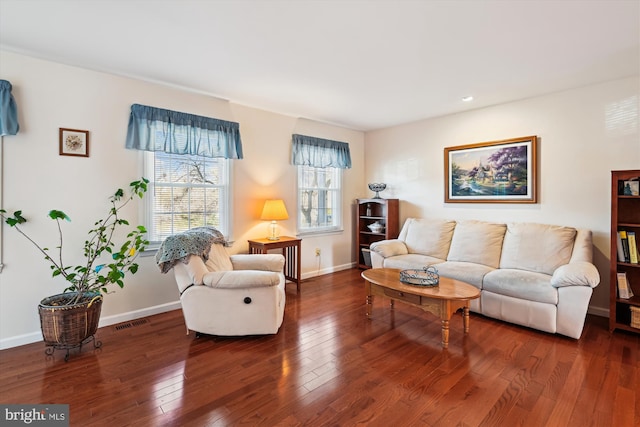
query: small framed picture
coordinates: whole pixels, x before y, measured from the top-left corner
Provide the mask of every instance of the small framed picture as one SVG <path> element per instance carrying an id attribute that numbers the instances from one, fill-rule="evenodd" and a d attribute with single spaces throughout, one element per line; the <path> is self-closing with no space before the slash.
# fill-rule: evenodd
<path id="1" fill-rule="evenodd" d="M 89 131 L 63 128 L 59 128 L 59 155 L 89 157 Z"/>
<path id="2" fill-rule="evenodd" d="M 629 180 L 624 182 L 623 195 L 632 196 L 636 196 L 640 195 L 640 181 L 636 180 Z"/>

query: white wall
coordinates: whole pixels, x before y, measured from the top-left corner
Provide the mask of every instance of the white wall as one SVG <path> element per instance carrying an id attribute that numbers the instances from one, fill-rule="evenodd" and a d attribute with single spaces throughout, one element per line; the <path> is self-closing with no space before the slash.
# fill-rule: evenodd
<path id="1" fill-rule="evenodd" d="M 130 105 L 137 103 L 239 122 L 245 158 L 233 162 L 234 185 L 233 226 L 235 243 L 230 253 L 247 252 L 247 239 L 267 236 L 266 224 L 258 219 L 264 198 L 279 197 L 284 199 L 290 214 L 290 220 L 281 222 L 282 234 L 295 234 L 296 170 L 290 163 L 291 133 L 300 133 L 348 142 L 351 149 L 353 168 L 344 172 L 344 232 L 326 236 L 304 238 L 302 246 L 302 276 L 306 277 L 350 267 L 352 263 L 352 215 L 350 209 L 353 200 L 364 195 L 364 133 L 242 106 L 208 96 L 146 82 L 58 64 L 0 50 L 0 78 L 11 81 L 18 106 L 21 129 L 19 135 L 3 137 L 4 160 L 1 173 L 4 181 L 2 207 L 10 212 L 21 208 L 30 221 L 24 228 L 46 246 L 56 247 L 56 225 L 45 217 L 50 209 L 62 209 L 74 220 L 65 230 L 65 246 L 71 265 L 81 261 L 81 246 L 87 231 L 108 208 L 107 199 L 117 189 L 142 175 L 142 154 L 124 148 Z M 0 349 L 41 340 L 36 304 L 44 297 L 61 291 L 65 288 L 63 280 L 52 279 L 49 268 L 35 248 L 13 230 L 3 225 L 3 262 L 5 267 L 0 276 Z M 106 297 L 103 307 L 102 326 L 178 307 L 178 294 L 172 275 L 160 275 L 152 257 L 140 258 L 140 272 L 126 279 L 126 288 Z M 58 131 L 59 127 L 90 130 L 90 158 L 58 156 Z M 141 223 L 139 203 L 124 214 L 132 224 Z M 315 258 L 315 247 L 321 248 L 322 258 Z"/>
<path id="2" fill-rule="evenodd" d="M 529 221 L 587 228 L 594 232 L 594 261 L 603 279 L 591 300 L 591 312 L 606 316 L 608 312 L 610 210 L 610 170 L 640 168 L 639 108 L 640 86 L 638 76 L 560 93 L 418 122 L 366 133 L 366 182 L 384 182 L 389 185 L 382 196 L 401 199 L 400 214 L 402 223 L 407 217 L 426 217 L 499 221 Z M 538 135 L 539 191 L 538 204 L 444 204 L 444 148 L 454 146 L 519 137 Z"/>

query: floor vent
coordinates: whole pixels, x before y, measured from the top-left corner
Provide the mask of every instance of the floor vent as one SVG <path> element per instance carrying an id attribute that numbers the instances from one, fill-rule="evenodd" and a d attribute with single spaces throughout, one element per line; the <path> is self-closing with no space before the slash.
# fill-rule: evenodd
<path id="1" fill-rule="evenodd" d="M 117 331 L 122 330 L 142 325 L 148 323 L 148 319 L 138 319 L 133 321 L 119 324 L 113 328 Z"/>

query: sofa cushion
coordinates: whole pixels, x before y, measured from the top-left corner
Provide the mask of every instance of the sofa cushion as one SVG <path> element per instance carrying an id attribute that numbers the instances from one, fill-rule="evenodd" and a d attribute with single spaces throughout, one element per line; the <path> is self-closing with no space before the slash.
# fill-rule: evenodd
<path id="1" fill-rule="evenodd" d="M 575 238 L 570 262 L 586 262 L 593 263 L 593 254 L 592 231 L 587 229 L 576 229 L 576 236 Z"/>
<path id="2" fill-rule="evenodd" d="M 447 261 L 445 262 L 434 265 L 440 275 L 444 277 L 447 277 L 468 283 L 482 290 L 482 284 L 484 276 L 488 273 L 494 270 L 494 268 L 484 265 L 465 262 Z"/>
<path id="3" fill-rule="evenodd" d="M 470 220 L 466 220 L 457 222 L 453 235 L 448 255 L 446 260 L 480 264 L 494 268 L 498 267 L 500 263 L 500 258 L 506 225 L 480 221 Z"/>
<path id="4" fill-rule="evenodd" d="M 483 285 L 483 291 L 489 291 L 496 294 L 509 296 L 515 298 L 543 303 L 554 304 L 558 304 L 558 294 L 557 289 L 551 285 L 551 276 L 546 274 L 515 269 L 499 269 L 488 273 L 484 276 Z"/>
<path id="5" fill-rule="evenodd" d="M 445 260 L 425 255 L 415 254 L 408 254 L 406 255 L 394 256 L 389 258 L 385 258 L 383 262 L 383 268 L 410 269 L 420 269 L 434 264 L 441 263 Z"/>
<path id="6" fill-rule="evenodd" d="M 455 221 L 445 220 L 422 219 L 408 218 L 405 224 L 398 239 L 404 240 L 409 253 L 415 253 L 429 256 L 445 260 L 448 254 L 451 241 L 451 237 L 456 224 Z"/>
<path id="7" fill-rule="evenodd" d="M 505 234 L 500 265 L 501 269 L 518 269 L 547 274 L 551 275 L 560 266 L 568 263 L 571 257 L 576 232 L 575 228 L 551 225 L 528 223 L 509 223 Z"/>

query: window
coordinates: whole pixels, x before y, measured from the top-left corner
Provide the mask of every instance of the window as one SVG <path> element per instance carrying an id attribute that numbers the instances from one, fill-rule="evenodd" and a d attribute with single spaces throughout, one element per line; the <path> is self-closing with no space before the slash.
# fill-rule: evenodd
<path id="1" fill-rule="evenodd" d="M 341 183 L 342 172 L 340 168 L 321 168 L 306 166 L 298 166 L 298 233 L 336 231 L 342 228 L 341 202 L 342 198 Z"/>
<path id="2" fill-rule="evenodd" d="M 145 175 L 150 181 L 150 188 L 147 194 L 146 214 L 148 235 L 151 242 L 160 242 L 170 235 L 199 226 L 214 226 L 226 236 L 230 237 L 230 164 L 230 160 L 222 158 L 211 158 L 202 156 L 173 154 L 158 151 L 145 153 Z"/>
<path id="3" fill-rule="evenodd" d="M 231 159 L 243 159 L 238 123 L 143 105 L 132 104 L 125 148 L 145 151 L 144 160 L 145 177 L 150 180 L 145 213 L 149 242 L 159 243 L 170 235 L 200 226 L 214 226 L 229 239 L 231 235 L 231 198 L 230 177 Z"/>
<path id="4" fill-rule="evenodd" d="M 342 229 L 342 169 L 351 167 L 350 149 L 347 143 L 323 139 L 304 135 L 294 134 L 292 138 L 292 164 L 297 165 L 298 171 L 298 225 L 298 234 L 338 231 Z"/>

